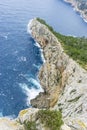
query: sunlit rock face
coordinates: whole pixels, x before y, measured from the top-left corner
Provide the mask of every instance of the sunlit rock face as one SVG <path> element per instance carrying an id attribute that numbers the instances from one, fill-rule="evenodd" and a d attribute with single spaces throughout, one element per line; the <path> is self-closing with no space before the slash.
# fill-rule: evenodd
<path id="1" fill-rule="evenodd" d="M 33 19 L 31 25 L 30 24 L 31 33 L 33 37 L 40 45 L 43 50 L 43 53 L 46 61 L 45 62 L 41 68 L 39 74 L 39 76 L 40 82 L 44 90 L 44 93 L 40 93 L 38 97 L 35 99 L 31 101 L 32 105 L 36 107 L 42 108 L 46 107 L 44 108 L 54 107 L 54 109 L 59 109 L 62 111 L 64 120 L 72 129 L 85 130 L 87 129 L 87 71 L 86 71 L 83 69 L 74 61 L 67 55 L 65 53 L 61 44 L 55 36 L 51 33 L 47 27 L 39 22 L 35 19 Z"/>

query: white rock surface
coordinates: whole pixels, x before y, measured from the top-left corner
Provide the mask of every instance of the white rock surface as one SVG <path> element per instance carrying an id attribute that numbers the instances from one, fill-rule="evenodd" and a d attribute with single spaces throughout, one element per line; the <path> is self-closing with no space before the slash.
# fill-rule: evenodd
<path id="1" fill-rule="evenodd" d="M 22 125 L 21 125 L 17 122 L 15 121 L 17 120 L 11 120 L 7 118 L 0 118 L 0 130 L 24 130 Z"/>
<path id="2" fill-rule="evenodd" d="M 70 126 L 69 128 L 65 123 L 63 126 L 62 124 L 61 130 L 71 130 Z"/>

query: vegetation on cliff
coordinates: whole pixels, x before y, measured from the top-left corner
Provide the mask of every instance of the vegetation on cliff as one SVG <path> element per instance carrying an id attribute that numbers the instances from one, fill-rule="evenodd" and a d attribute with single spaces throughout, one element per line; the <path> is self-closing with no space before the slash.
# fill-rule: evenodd
<path id="1" fill-rule="evenodd" d="M 47 125 L 45 126 L 51 129 L 49 130 L 60 130 L 62 123 L 63 125 L 62 115 L 60 111 L 56 111 L 46 110 L 41 110 L 37 113 L 39 114 L 37 115 L 41 122 L 41 123 Z"/>
<path id="2" fill-rule="evenodd" d="M 56 32 L 57 31 L 54 31 L 52 27 L 48 25 L 45 21 L 39 18 L 37 18 L 38 21 L 43 24 L 47 26 L 50 31 L 58 38 L 59 41 L 60 39 L 60 43 L 61 42 L 66 53 L 75 60 L 81 65 L 82 65 L 83 68 L 87 69 L 87 38 L 83 37 L 79 37 L 67 36 L 61 34 Z"/>
<path id="3" fill-rule="evenodd" d="M 28 119 L 25 119 L 24 122 L 20 123 L 23 124 L 24 128 L 24 130 L 38 130 L 38 124 L 42 125 L 40 124 L 42 124 L 43 127 L 51 130 L 60 130 L 61 126 L 62 125 L 63 125 L 62 115 L 61 111 L 51 110 L 45 110 L 41 109 L 43 110 L 39 110 L 35 113 L 32 114 L 34 115 L 30 114 L 28 117 Z M 26 114 L 27 113 L 23 114 L 26 115 Z"/>
<path id="4" fill-rule="evenodd" d="M 24 129 L 27 130 L 37 130 L 36 125 L 37 124 L 33 121 L 25 121 L 24 124 Z"/>

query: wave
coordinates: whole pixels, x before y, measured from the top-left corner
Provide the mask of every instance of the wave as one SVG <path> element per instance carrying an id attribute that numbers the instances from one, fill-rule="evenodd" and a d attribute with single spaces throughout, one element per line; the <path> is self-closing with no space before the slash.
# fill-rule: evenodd
<path id="1" fill-rule="evenodd" d="M 28 81 L 32 83 L 32 89 L 31 87 L 30 89 L 28 85 L 24 83 L 20 83 L 19 85 L 22 89 L 23 93 L 25 93 L 27 96 L 26 103 L 29 107 L 30 103 L 30 100 L 35 98 L 40 92 L 43 92 L 43 88 L 42 90 L 41 86 L 38 81 L 32 78 L 29 78 Z M 35 86 L 37 87 L 34 87 Z"/>
<path id="2" fill-rule="evenodd" d="M 33 19 L 29 20 L 29 22 L 27 27 L 27 31 L 30 35 L 31 34 L 31 30 L 30 27 Z"/>
<path id="3" fill-rule="evenodd" d="M 40 65 L 33 64 L 33 66 L 39 70 L 40 69 Z"/>
<path id="4" fill-rule="evenodd" d="M 20 57 L 18 57 L 18 61 L 20 62 L 24 61 L 22 62 L 25 62 L 27 61 L 26 57 L 22 56 Z"/>
<path id="5" fill-rule="evenodd" d="M 9 33 L 1 33 L 0 31 L 0 37 L 2 37 L 6 39 L 7 41 Z"/>

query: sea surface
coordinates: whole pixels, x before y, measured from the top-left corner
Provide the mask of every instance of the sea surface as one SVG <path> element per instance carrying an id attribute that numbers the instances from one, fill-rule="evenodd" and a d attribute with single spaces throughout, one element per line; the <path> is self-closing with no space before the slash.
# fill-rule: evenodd
<path id="1" fill-rule="evenodd" d="M 35 17 L 40 17 L 46 20 L 46 22 L 50 24 L 55 30 L 61 33 L 66 35 L 81 36 L 87 36 L 87 23 L 85 23 L 78 13 L 76 13 L 70 5 L 66 3 L 61 0 L 0 0 L 0 117 L 4 116 L 15 117 L 18 115 L 19 111 L 25 108 L 30 107 L 31 107 L 30 103 L 30 99 L 34 98 L 40 91 L 44 91 L 41 88 L 38 77 L 38 72 L 40 68 L 43 63 L 42 54 L 40 49 L 37 45 L 34 40 L 31 36 L 27 31 L 27 26 L 29 22 L 29 20 Z"/>

